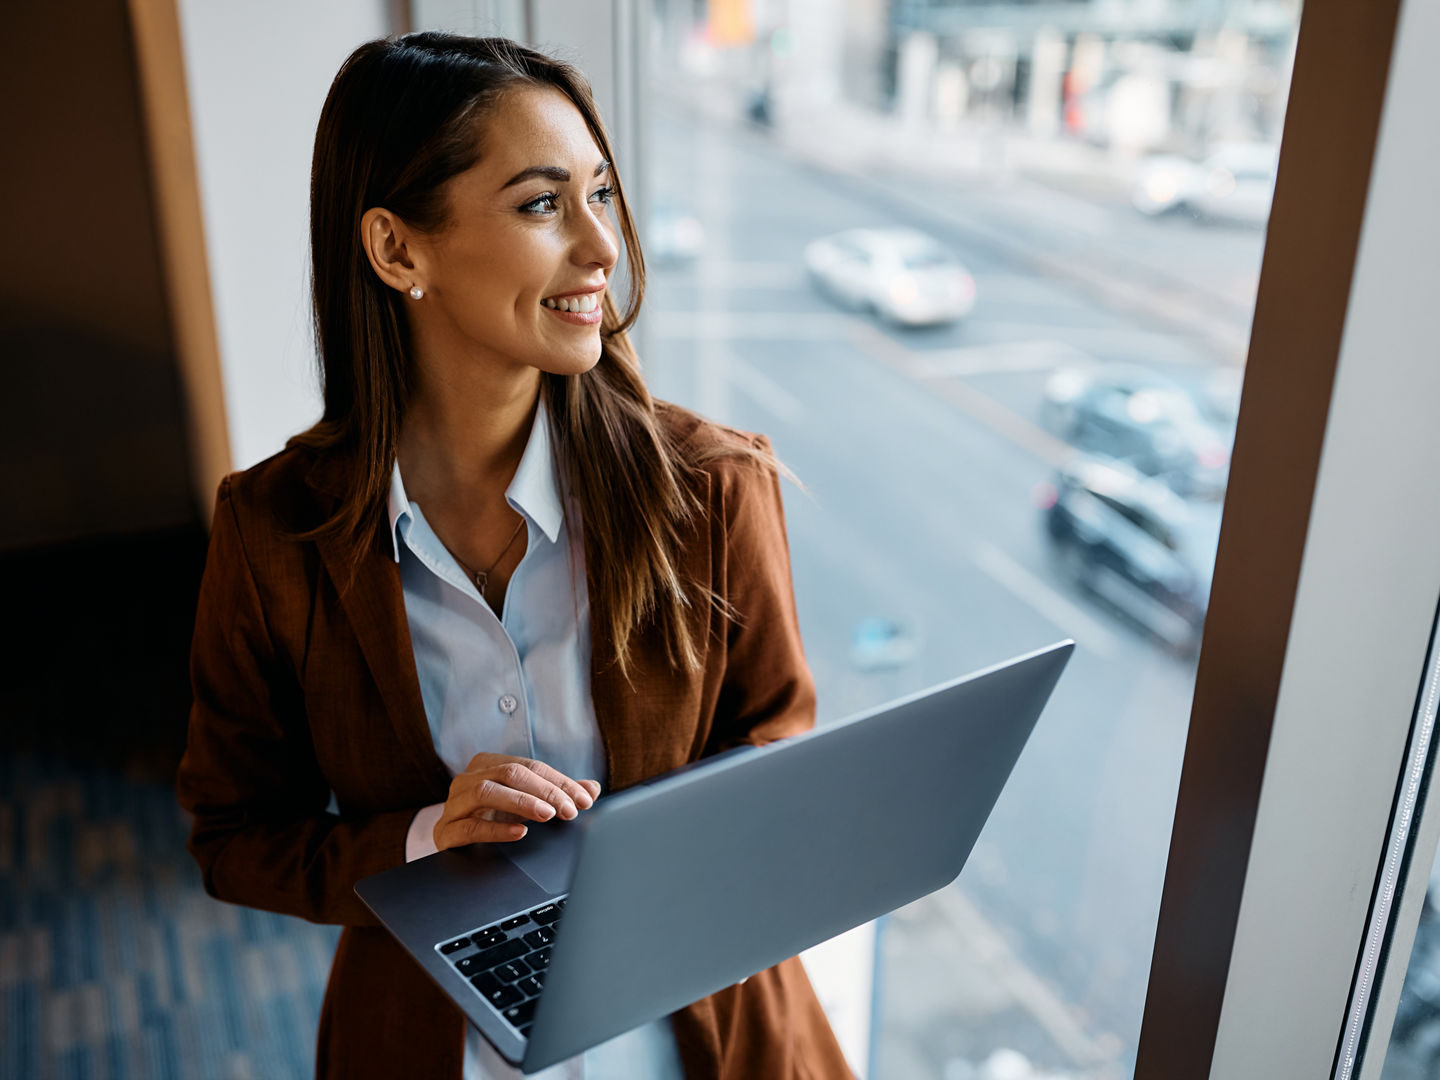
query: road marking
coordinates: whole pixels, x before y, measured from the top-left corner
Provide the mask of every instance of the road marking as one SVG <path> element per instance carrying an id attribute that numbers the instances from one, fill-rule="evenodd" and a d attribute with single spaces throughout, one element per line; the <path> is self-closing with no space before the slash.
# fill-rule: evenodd
<path id="1" fill-rule="evenodd" d="M 1174 334 L 1122 327 L 1075 326 L 1049 322 L 1043 325 L 1044 330 L 1082 352 L 1114 354 L 1143 358 L 1144 363 L 1155 366 L 1215 368 L 1215 360 Z M 987 320 L 982 323 L 985 333 L 997 338 L 1022 340 L 1035 333 L 1038 328 L 1034 321 L 1018 320 Z M 982 279 L 977 287 L 986 296 L 985 283 Z"/>
<path id="2" fill-rule="evenodd" d="M 730 340 L 843 340 L 853 319 L 848 315 L 825 312 L 794 313 L 774 312 L 738 312 L 715 310 L 694 312 L 659 311 L 649 315 L 648 329 L 658 338 L 675 339 L 718 338 Z"/>
<path id="3" fill-rule="evenodd" d="M 931 366 L 931 354 L 910 349 L 859 317 L 834 313 L 742 313 L 718 310 L 694 312 L 657 312 L 646 327 L 656 338 L 722 341 L 755 340 L 849 341 L 854 347 L 926 387 L 984 425 L 1051 466 L 1058 467 L 1073 455 L 1071 446 L 957 378 L 948 369 L 938 374 Z M 788 401 L 772 396 L 764 404 L 782 409 L 800 403 L 787 395 Z M 963 363 L 954 355 L 962 350 L 943 350 L 937 364 Z M 1058 341 L 1052 346 L 1078 358 L 1087 355 Z M 753 379 L 748 386 L 736 383 L 737 387 L 753 394 L 756 387 Z M 751 374 L 766 378 L 752 367 Z"/>
<path id="4" fill-rule="evenodd" d="M 748 361 L 737 355 L 731 355 L 727 373 L 731 385 L 744 393 L 783 422 L 793 425 L 804 424 L 808 412 L 800 400 Z"/>
<path id="5" fill-rule="evenodd" d="M 1026 966 L 1007 944 L 1004 938 L 956 886 L 932 894 L 920 903 L 931 903 L 978 965 L 989 971 L 1009 995 L 1036 1021 L 1074 1065 L 1083 1068 L 1100 1067 L 1094 1077 L 1116 1077 L 1115 1064 L 1123 1049 L 1115 1037 L 1109 1035 L 1091 1036 L 1076 1017 L 1075 1011 L 1049 982 Z"/>
<path id="6" fill-rule="evenodd" d="M 867 323 L 852 318 L 850 340 L 856 347 L 912 379 L 921 383 L 997 433 L 1054 467 L 1058 467 L 1075 453 L 1067 443 L 1013 412 L 972 386 L 959 380 L 927 374 L 924 370 L 925 354 L 909 349 Z"/>
<path id="7" fill-rule="evenodd" d="M 1074 196 L 1044 184 L 1025 179 L 1007 185 L 1008 198 L 1004 200 L 1012 208 L 1027 214 L 1039 213 L 1056 224 L 1091 235 L 1100 235 L 1112 229 L 1114 218 L 1112 211 L 1089 200 Z M 1023 199 L 1016 199 L 1014 195 L 1023 195 Z"/>
<path id="8" fill-rule="evenodd" d="M 1106 657 L 1113 657 L 1118 649 L 1117 639 L 1094 619 L 993 545 L 981 542 L 974 550 L 972 558 L 976 565 L 990 577 L 1029 605 L 1058 629 L 1094 653 Z"/>
<path id="9" fill-rule="evenodd" d="M 686 284 L 734 289 L 768 289 L 799 288 L 805 284 L 804 268 L 793 260 L 720 260 L 702 259 L 695 264 L 693 275 L 673 274 L 674 280 Z"/>
<path id="10" fill-rule="evenodd" d="M 1045 371 L 1067 366 L 1093 369 L 1098 363 L 1089 354 L 1071 344 L 1062 341 L 1041 339 L 997 342 L 990 344 L 920 352 L 913 363 L 913 371 L 922 378 L 951 377 L 964 377 L 985 374 L 1036 371 Z"/>

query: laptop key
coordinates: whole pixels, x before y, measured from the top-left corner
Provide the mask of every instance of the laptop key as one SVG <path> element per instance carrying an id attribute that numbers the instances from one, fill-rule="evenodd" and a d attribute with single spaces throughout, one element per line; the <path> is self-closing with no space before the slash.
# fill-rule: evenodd
<path id="1" fill-rule="evenodd" d="M 536 1008 L 536 1001 L 532 1000 L 505 1009 L 504 1014 L 505 1018 L 518 1028 L 531 1022 Z"/>
<path id="2" fill-rule="evenodd" d="M 490 948 L 506 940 L 507 934 L 497 931 L 474 935 L 474 944 L 483 949 Z"/>
<path id="3" fill-rule="evenodd" d="M 552 903 L 535 909 L 530 912 L 530 916 L 534 921 L 543 925 L 547 925 L 556 921 L 561 917 L 561 910 L 557 905 Z"/>
<path id="4" fill-rule="evenodd" d="M 554 939 L 554 933 L 552 929 L 542 926 L 523 935 L 523 940 L 533 948 L 539 948 L 551 944 Z"/>
<path id="5" fill-rule="evenodd" d="M 497 989 L 485 995 L 487 1000 L 498 1009 L 503 1009 L 509 1006 L 517 1004 L 523 1000 L 523 994 L 512 986 L 500 985 Z"/>
<path id="6" fill-rule="evenodd" d="M 520 915 L 502 922 L 499 926 L 500 930 L 509 931 L 530 922 L 529 915 Z"/>
<path id="7" fill-rule="evenodd" d="M 541 977 L 542 973 L 528 976 L 519 980 L 515 985 L 528 996 L 538 996 L 541 992 L 543 985 Z"/>
<path id="8" fill-rule="evenodd" d="M 484 996 L 488 998 L 491 993 L 504 985 L 490 972 L 483 972 L 472 977 L 469 982 Z"/>
<path id="9" fill-rule="evenodd" d="M 447 955 L 456 952 L 470 944 L 470 939 L 467 937 L 463 937 L 443 945 L 442 944 L 440 951 Z"/>
<path id="10" fill-rule="evenodd" d="M 519 959 L 499 965 L 493 971 L 494 975 L 503 982 L 509 983 L 514 982 L 523 976 L 530 973 L 530 969 L 523 961 Z"/>
<path id="11" fill-rule="evenodd" d="M 514 959 L 527 951 L 527 945 L 519 939 L 510 939 L 497 946 L 485 950 L 467 959 L 475 962 L 475 971 L 491 968 L 497 964 Z"/>
<path id="12" fill-rule="evenodd" d="M 540 971 L 547 967 L 551 954 L 550 946 L 539 950 L 526 956 L 525 960 L 534 971 Z"/>

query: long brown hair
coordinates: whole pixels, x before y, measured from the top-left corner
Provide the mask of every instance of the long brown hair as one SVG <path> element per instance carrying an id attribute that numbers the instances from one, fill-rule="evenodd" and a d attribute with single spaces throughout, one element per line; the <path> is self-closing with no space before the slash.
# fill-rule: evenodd
<path id="1" fill-rule="evenodd" d="M 577 68 L 508 40 L 421 32 L 366 43 L 349 55 L 332 84 L 318 124 L 311 177 L 311 241 L 314 326 L 323 386 L 323 419 L 288 442 L 350 459 L 350 487 L 333 516 L 303 537 L 336 536 L 349 554 L 350 582 L 381 527 L 411 376 L 406 323 L 399 294 L 376 276 L 362 252 L 360 220 L 367 209 L 381 205 L 421 232 L 435 232 L 446 225 L 445 183 L 479 161 L 481 122 L 503 92 L 526 86 L 554 87 L 575 103 L 605 159 L 615 161 L 588 84 Z M 618 172 L 612 168 L 613 203 L 625 247 L 630 299 L 622 314 L 604 292 L 599 363 L 582 375 L 543 374 L 541 386 L 560 467 L 581 509 L 591 612 L 612 647 L 611 659 L 627 672 L 632 634 L 650 618 L 662 624 L 671 664 L 698 667 L 702 648 L 686 610 L 718 602 L 704 582 L 683 581 L 679 568 L 683 536 L 702 508 L 695 483 L 700 461 L 679 446 L 660 421 L 627 335 L 641 304 L 646 268 Z M 740 451 L 773 468 L 774 459 L 759 451 Z"/>

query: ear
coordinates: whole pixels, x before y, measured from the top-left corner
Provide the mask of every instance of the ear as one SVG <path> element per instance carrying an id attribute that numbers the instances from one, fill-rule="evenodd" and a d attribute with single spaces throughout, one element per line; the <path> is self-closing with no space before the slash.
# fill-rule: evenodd
<path id="1" fill-rule="evenodd" d="M 408 293 L 413 285 L 427 290 L 428 282 L 424 279 L 424 258 L 416 241 L 416 236 L 398 216 L 381 207 L 373 207 L 363 214 L 360 226 L 362 246 L 373 269 L 383 282 L 402 293 Z"/>

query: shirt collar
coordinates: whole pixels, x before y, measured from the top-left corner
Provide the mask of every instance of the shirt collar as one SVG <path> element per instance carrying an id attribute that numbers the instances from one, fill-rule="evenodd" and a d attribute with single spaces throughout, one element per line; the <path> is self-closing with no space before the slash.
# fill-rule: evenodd
<path id="1" fill-rule="evenodd" d="M 542 399 L 537 405 L 528 442 L 506 492 L 507 502 L 539 529 L 550 542 L 556 542 L 564 519 L 545 406 Z M 397 460 L 393 465 L 388 500 L 388 516 L 394 559 L 399 562 L 401 522 L 408 522 L 412 516 Z"/>

